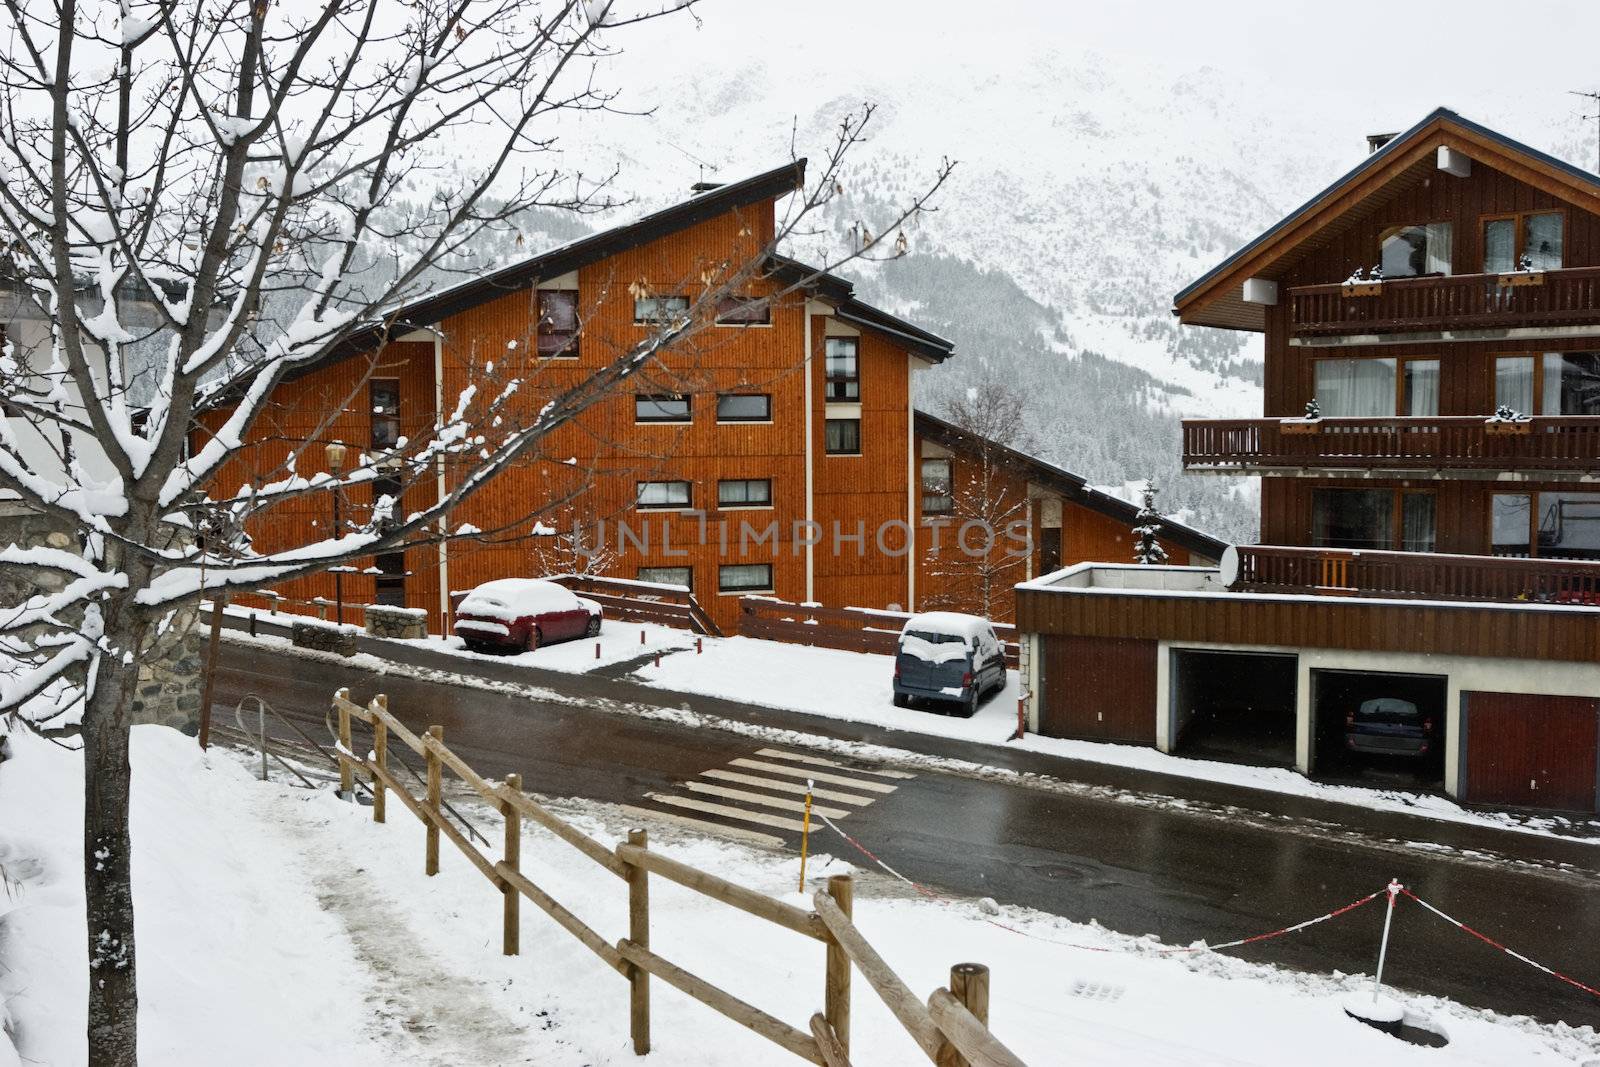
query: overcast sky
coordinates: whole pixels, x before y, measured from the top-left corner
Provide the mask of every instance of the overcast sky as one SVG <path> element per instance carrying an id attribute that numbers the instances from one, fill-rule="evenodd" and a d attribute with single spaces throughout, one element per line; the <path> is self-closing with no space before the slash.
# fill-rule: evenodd
<path id="1" fill-rule="evenodd" d="M 820 93 L 830 70 L 846 73 L 853 67 L 927 66 L 962 60 L 1003 68 L 1021 49 L 1044 46 L 1131 56 L 1178 75 L 1203 65 L 1285 89 L 1286 121 L 1296 99 L 1329 91 L 1338 92 L 1339 114 L 1314 116 L 1337 127 L 1339 132 L 1403 128 L 1441 103 L 1488 122 L 1546 127 L 1562 117 L 1596 110 L 1565 90 L 1600 88 L 1600 4 L 1593 0 L 1400 0 L 1340 5 L 1289 0 L 1145 0 L 1096 4 L 1051 0 L 810 0 L 797 6 L 762 0 L 701 0 L 702 28 L 685 35 L 685 44 L 708 65 L 777 56 L 816 69 Z"/>

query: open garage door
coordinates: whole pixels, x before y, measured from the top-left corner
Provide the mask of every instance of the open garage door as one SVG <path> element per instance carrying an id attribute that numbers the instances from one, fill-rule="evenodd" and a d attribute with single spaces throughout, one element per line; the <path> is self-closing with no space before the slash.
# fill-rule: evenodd
<path id="1" fill-rule="evenodd" d="M 1465 797 L 1472 802 L 1587 812 L 1600 810 L 1597 800 L 1597 751 L 1600 747 L 1600 702 L 1585 698 L 1485 692 L 1464 693 L 1466 718 Z"/>
<path id="2" fill-rule="evenodd" d="M 1431 787 L 1443 784 L 1447 721 L 1446 710 L 1447 682 L 1444 676 L 1337 670 L 1311 671 L 1314 727 L 1313 773 L 1320 778 L 1377 786 L 1390 785 Z"/>
<path id="3" fill-rule="evenodd" d="M 1174 751 L 1185 756 L 1271 766 L 1295 765 L 1298 656 L 1289 654 L 1176 649 L 1171 653 L 1172 735 Z"/>

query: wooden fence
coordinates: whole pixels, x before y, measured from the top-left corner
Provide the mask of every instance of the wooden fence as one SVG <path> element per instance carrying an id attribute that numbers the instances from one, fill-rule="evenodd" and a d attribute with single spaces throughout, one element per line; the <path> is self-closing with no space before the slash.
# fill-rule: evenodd
<path id="1" fill-rule="evenodd" d="M 920 1000 L 874 949 L 852 920 L 852 882 L 849 876 L 836 876 L 814 895 L 811 912 L 649 850 L 646 831 L 632 830 L 626 843 L 609 849 L 524 794 L 520 775 L 509 775 L 500 786 L 487 781 L 444 744 L 441 725 L 415 735 L 389 712 L 386 695 L 377 695 L 366 707 L 352 702 L 344 688 L 332 699 L 337 721 L 341 789 L 349 793 L 359 770 L 372 782 L 374 822 L 384 822 L 390 793 L 412 811 L 426 827 L 424 866 L 427 876 L 439 872 L 440 835 L 449 839 L 502 896 L 503 954 L 520 953 L 520 904 L 525 897 L 630 984 L 629 1026 L 635 1054 L 650 1052 L 650 977 L 657 978 L 818 1067 L 849 1067 L 852 973 L 858 971 L 932 1062 L 942 1067 L 1022 1067 L 1022 1061 L 987 1030 L 988 971 L 979 964 L 959 964 L 951 970 L 951 984 Z M 649 878 L 652 874 L 824 945 L 823 1009 L 811 1016 L 805 1032 L 694 975 L 650 950 Z M 629 934 L 613 944 L 541 889 L 521 870 L 522 821 L 540 824 L 626 885 Z M 502 856 L 497 862 L 476 849 L 442 807 L 442 772 L 446 767 L 501 813 L 505 823 Z M 417 799 L 388 769 L 387 751 L 393 738 L 426 760 L 426 796 Z M 371 727 L 369 757 L 357 757 L 352 733 L 355 721 Z"/>
<path id="2" fill-rule="evenodd" d="M 557 582 L 576 593 L 594 600 L 604 608 L 606 619 L 647 622 L 682 628 L 710 636 L 723 636 L 720 629 L 686 587 L 585 575 L 552 575 L 549 580 Z"/>
<path id="3" fill-rule="evenodd" d="M 770 597 L 750 596 L 741 599 L 739 633 L 748 637 L 854 651 L 893 655 L 897 651 L 899 634 L 911 613 L 859 608 L 834 608 L 793 603 Z M 996 634 L 1001 639 L 1008 667 L 1017 668 L 1019 656 L 1016 627 L 1005 624 L 992 624 Z"/>

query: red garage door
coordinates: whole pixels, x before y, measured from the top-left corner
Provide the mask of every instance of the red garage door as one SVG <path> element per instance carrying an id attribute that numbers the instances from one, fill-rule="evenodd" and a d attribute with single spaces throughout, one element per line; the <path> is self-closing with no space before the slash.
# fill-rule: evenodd
<path id="1" fill-rule="evenodd" d="M 1466 798 L 1474 802 L 1589 812 L 1597 809 L 1597 751 L 1600 747 L 1600 701 L 1585 698 L 1480 692 L 1466 694 Z"/>
<path id="2" fill-rule="evenodd" d="M 1151 640 L 1047 635 L 1042 639 L 1043 655 L 1041 686 L 1042 706 L 1040 732 L 1049 736 L 1110 741 L 1154 743 L 1156 722 L 1156 681 L 1157 641 Z"/>

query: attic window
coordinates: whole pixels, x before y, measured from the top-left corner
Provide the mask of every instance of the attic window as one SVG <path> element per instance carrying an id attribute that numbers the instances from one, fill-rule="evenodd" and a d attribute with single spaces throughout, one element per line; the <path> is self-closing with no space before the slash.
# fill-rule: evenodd
<path id="1" fill-rule="evenodd" d="M 771 307 L 768 299 L 733 295 L 723 298 L 719 303 L 715 323 L 720 326 L 771 325 Z"/>
<path id="2" fill-rule="evenodd" d="M 1429 275 L 1448 275 L 1452 273 L 1452 231 L 1450 223 L 1433 223 L 1424 225 L 1409 225 L 1394 227 L 1384 231 L 1380 238 L 1382 271 L 1385 278 L 1410 277 Z"/>
<path id="3" fill-rule="evenodd" d="M 539 316 L 537 331 L 537 349 L 539 357 L 552 358 L 574 358 L 578 357 L 578 336 L 577 292 L 568 290 L 542 290 L 538 292 Z"/>

